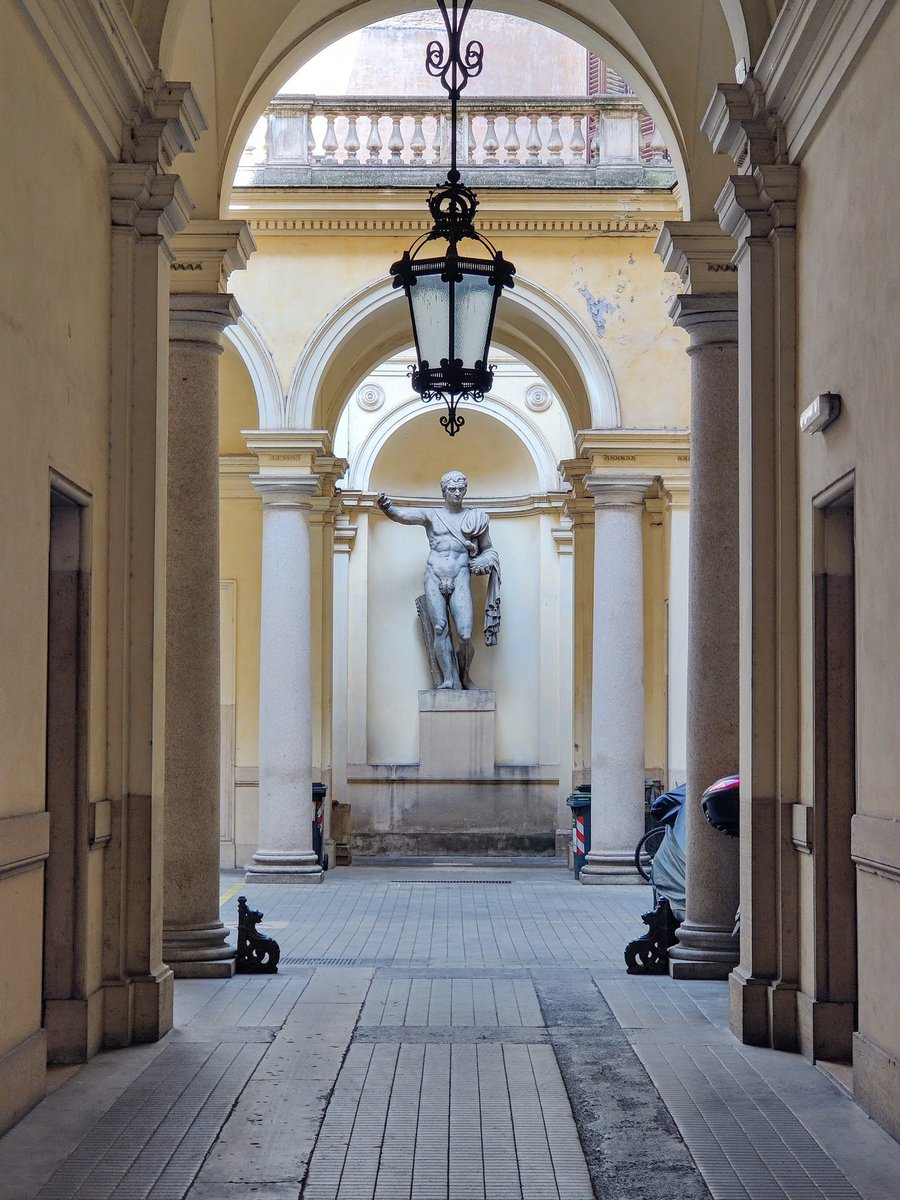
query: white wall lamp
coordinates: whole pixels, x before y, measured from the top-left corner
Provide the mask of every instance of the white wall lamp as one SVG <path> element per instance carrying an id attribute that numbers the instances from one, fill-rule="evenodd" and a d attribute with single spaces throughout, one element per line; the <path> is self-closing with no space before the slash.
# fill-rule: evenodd
<path id="1" fill-rule="evenodd" d="M 801 432 L 812 434 L 823 430 L 838 418 L 841 411 L 841 395 L 834 393 L 821 393 L 800 415 L 800 428 Z"/>

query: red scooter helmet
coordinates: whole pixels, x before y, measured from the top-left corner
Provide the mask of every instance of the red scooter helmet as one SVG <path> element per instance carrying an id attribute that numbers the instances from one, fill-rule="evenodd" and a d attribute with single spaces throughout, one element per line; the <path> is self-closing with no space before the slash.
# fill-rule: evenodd
<path id="1" fill-rule="evenodd" d="M 738 774 L 719 778 L 705 790 L 701 798 L 701 804 L 707 819 L 715 828 L 729 836 L 739 837 L 739 795 L 740 779 Z"/>

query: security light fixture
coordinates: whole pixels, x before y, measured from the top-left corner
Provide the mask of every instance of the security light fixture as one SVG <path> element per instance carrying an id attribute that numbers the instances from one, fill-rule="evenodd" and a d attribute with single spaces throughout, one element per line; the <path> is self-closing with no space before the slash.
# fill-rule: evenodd
<path id="1" fill-rule="evenodd" d="M 841 409 L 841 395 L 834 393 L 821 393 L 813 401 L 800 415 L 800 431 L 812 434 L 823 430 L 840 416 Z"/>
<path id="2" fill-rule="evenodd" d="M 445 183 L 429 193 L 428 206 L 435 225 L 389 268 L 396 288 L 403 287 L 409 303 L 417 361 L 411 372 L 412 387 L 426 402 L 440 397 L 449 411 L 439 419 L 451 437 L 466 423 L 456 409 L 461 398 L 481 401 L 493 384 L 493 368 L 487 363 L 496 308 L 503 287 L 513 287 L 514 266 L 472 225 L 478 205 L 476 194 L 462 183 L 457 165 L 458 100 L 470 77 L 479 76 L 483 65 L 483 44 L 472 40 L 462 51 L 462 31 L 473 0 L 437 1 L 447 31 L 448 47 L 433 39 L 426 49 L 426 71 L 440 80 L 451 101 L 451 163 Z M 436 239 L 448 243 L 442 257 L 426 257 L 421 253 Z M 469 254 L 460 255 L 459 246 L 464 240 L 474 243 Z"/>

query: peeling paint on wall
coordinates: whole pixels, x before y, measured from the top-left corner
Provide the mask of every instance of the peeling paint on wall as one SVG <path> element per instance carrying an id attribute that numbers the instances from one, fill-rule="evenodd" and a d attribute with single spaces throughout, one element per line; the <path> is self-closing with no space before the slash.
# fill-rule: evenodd
<path id="1" fill-rule="evenodd" d="M 616 311 L 616 305 L 608 301 L 602 296 L 594 297 L 587 285 L 583 283 L 578 287 L 578 291 L 585 300 L 589 314 L 600 338 L 604 337 L 606 330 L 606 320 L 609 314 Z"/>

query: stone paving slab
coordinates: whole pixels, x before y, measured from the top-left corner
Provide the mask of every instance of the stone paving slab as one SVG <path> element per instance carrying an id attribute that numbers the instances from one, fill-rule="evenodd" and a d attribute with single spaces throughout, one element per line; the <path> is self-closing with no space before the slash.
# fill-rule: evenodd
<path id="1" fill-rule="evenodd" d="M 727 1030 L 728 985 L 723 983 L 625 977 L 619 980 L 596 980 L 673 1117 L 715 1200 L 771 1200 L 896 1200 L 900 1195 L 900 1147 L 802 1057 L 740 1045 Z"/>
<path id="2" fill-rule="evenodd" d="M 341 1158 L 336 1200 L 466 1200 L 510 1197 L 561 1200 L 710 1200 L 698 1163 L 717 1198 L 796 1200 L 900 1200 L 900 1147 L 799 1056 L 740 1046 L 727 1031 L 727 988 L 720 984 L 627 977 L 621 949 L 640 930 L 649 892 L 642 887 L 584 889 L 561 870 L 436 864 L 423 871 L 405 865 L 334 872 L 319 889 L 278 886 L 242 889 L 262 909 L 286 956 L 302 960 L 273 976 L 177 981 L 175 1030 L 159 1043 L 98 1055 L 0 1141 L 1 1200 L 134 1200 L 289 1200 L 313 1186 L 319 1155 Z M 234 898 L 222 909 L 225 920 L 235 918 Z M 651 1077 L 680 1120 L 677 1127 Z M 401 884 L 412 873 L 424 883 Z"/>
<path id="3" fill-rule="evenodd" d="M 550 1046 L 506 1043 L 464 1044 L 353 1043 L 326 1114 L 302 1193 L 304 1200 L 384 1200 L 400 1196 L 415 1200 L 488 1200 L 508 1197 L 520 1200 L 593 1200 L 594 1196 L 563 1082 Z"/>

